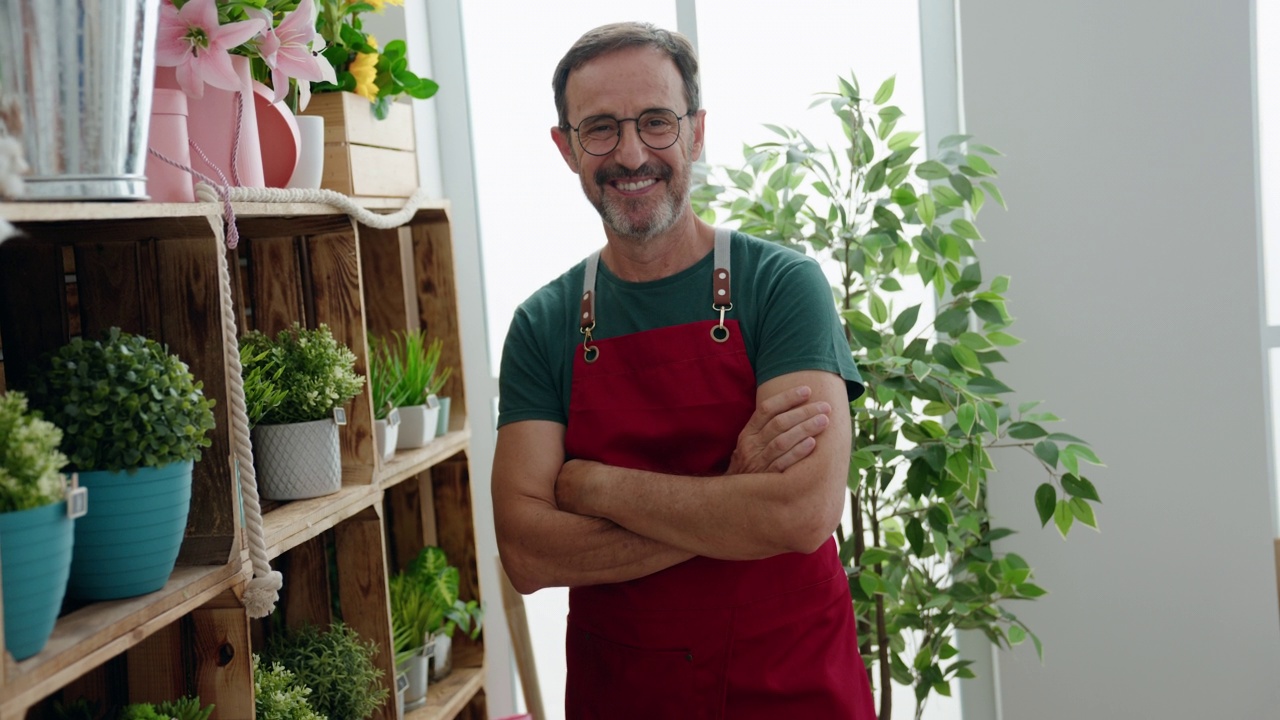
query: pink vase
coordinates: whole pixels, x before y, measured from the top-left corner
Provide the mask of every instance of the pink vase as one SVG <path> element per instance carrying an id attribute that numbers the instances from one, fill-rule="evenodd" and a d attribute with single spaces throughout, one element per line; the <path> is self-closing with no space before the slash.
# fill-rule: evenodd
<path id="1" fill-rule="evenodd" d="M 148 148 L 183 166 L 190 166 L 190 159 L 187 129 L 188 113 L 187 96 L 180 90 L 158 88 L 154 90 L 148 142 Z M 193 177 L 190 173 L 164 161 L 148 152 L 145 169 L 147 194 L 152 202 L 194 202 Z"/>
<path id="2" fill-rule="evenodd" d="M 237 92 L 227 91 L 205 84 L 202 99 L 188 98 L 188 135 L 194 144 L 190 153 L 192 167 L 217 182 L 246 187 L 261 187 L 265 186 L 253 87 L 248 57 L 231 55 L 233 67 L 241 79 L 242 89 Z M 179 89 L 173 68 L 157 68 L 156 88 Z M 236 174 L 231 173 L 233 149 L 236 157 Z M 238 147 L 236 141 L 237 113 L 240 114 Z M 238 110 L 237 95 L 243 99 Z"/>

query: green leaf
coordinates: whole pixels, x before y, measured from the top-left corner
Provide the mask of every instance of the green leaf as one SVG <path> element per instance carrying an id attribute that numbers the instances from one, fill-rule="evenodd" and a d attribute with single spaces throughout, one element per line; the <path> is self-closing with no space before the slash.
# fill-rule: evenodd
<path id="1" fill-rule="evenodd" d="M 995 293 L 1002 294 L 1008 290 L 1010 283 L 1010 277 L 1006 275 L 1001 275 L 993 279 L 991 283 L 990 290 Z"/>
<path id="2" fill-rule="evenodd" d="M 869 299 L 870 305 L 869 309 L 872 319 L 877 323 L 882 323 L 887 322 L 889 315 L 887 306 L 877 293 L 870 293 Z"/>
<path id="3" fill-rule="evenodd" d="M 963 219 L 956 219 L 950 224 L 951 229 L 958 235 L 967 239 L 976 241 L 983 240 L 981 236 L 974 225 L 970 221 Z"/>
<path id="4" fill-rule="evenodd" d="M 985 402 L 979 402 L 979 414 L 983 425 L 989 432 L 996 433 L 999 427 L 998 414 L 996 409 L 991 403 Z"/>
<path id="5" fill-rule="evenodd" d="M 882 105 L 890 99 L 894 91 L 896 76 L 891 76 L 883 82 L 875 94 L 872 102 L 876 105 Z"/>
<path id="6" fill-rule="evenodd" d="M 929 160 L 917 166 L 916 173 L 920 178 L 927 180 L 943 180 L 950 177 L 950 171 L 946 166 L 939 162 L 934 160 Z"/>
<path id="7" fill-rule="evenodd" d="M 958 408 L 956 413 L 958 425 L 965 436 L 969 435 L 976 421 L 976 410 L 973 405 L 969 403 L 965 403 Z"/>
<path id="8" fill-rule="evenodd" d="M 1072 499 L 1068 502 L 1072 515 L 1086 525 L 1097 529 L 1097 525 L 1093 510 L 1086 500 L 1077 497 Z"/>
<path id="9" fill-rule="evenodd" d="M 973 350 L 963 345 L 957 345 L 953 347 L 953 356 L 958 363 L 965 369 L 976 374 L 983 373 L 983 367 Z"/>
<path id="10" fill-rule="evenodd" d="M 1074 521 L 1074 517 L 1068 501 L 1066 500 L 1059 500 L 1055 507 L 1053 517 L 1057 529 L 1064 538 L 1068 536 L 1071 527 Z"/>
<path id="11" fill-rule="evenodd" d="M 920 135 L 922 133 L 915 131 L 904 131 L 896 134 L 889 138 L 887 142 L 887 147 L 891 150 L 896 151 L 904 149 L 912 145 Z"/>
<path id="12" fill-rule="evenodd" d="M 996 172 L 985 158 L 975 154 L 970 154 L 965 157 L 966 164 L 974 170 L 983 175 L 993 176 L 997 174 Z"/>
<path id="13" fill-rule="evenodd" d="M 972 137 L 972 135 L 962 134 L 954 134 L 943 137 L 939 142 L 937 147 L 941 150 L 946 149 L 960 145 Z"/>
<path id="14" fill-rule="evenodd" d="M 988 339 L 980 334 L 972 332 L 963 332 L 958 339 L 961 344 L 973 350 L 979 351 L 988 349 L 993 345 Z"/>
<path id="15" fill-rule="evenodd" d="M 894 321 L 893 326 L 893 330 L 895 334 L 900 336 L 904 335 L 912 329 L 917 321 L 921 304 L 917 304 L 902 311 Z"/>
<path id="16" fill-rule="evenodd" d="M 1057 444 L 1049 440 L 1042 440 L 1034 446 L 1034 454 L 1049 466 L 1050 469 L 1055 469 L 1058 463 L 1059 451 Z M 1071 491 L 1066 488 L 1065 477 L 1064 480 L 1064 490 Z"/>
<path id="17" fill-rule="evenodd" d="M 988 181 L 982 181 L 980 184 L 987 192 L 1002 208 L 1007 210 L 1007 206 L 998 188 L 992 183 Z"/>
<path id="18" fill-rule="evenodd" d="M 1048 434 L 1046 430 L 1038 424 L 1019 421 L 1010 424 L 1008 431 L 1008 436 L 1018 439 L 1032 439 L 1045 436 Z"/>
<path id="19" fill-rule="evenodd" d="M 1100 502 L 1100 499 L 1095 487 L 1088 479 L 1069 473 L 1063 476 L 1061 480 L 1064 491 L 1078 498 Z"/>
<path id="20" fill-rule="evenodd" d="M 925 544 L 925 534 L 923 526 L 918 518 L 913 517 L 907 521 L 905 529 L 905 535 L 913 553 L 919 556 L 923 552 Z"/>
<path id="21" fill-rule="evenodd" d="M 888 561 L 893 558 L 893 554 L 881 548 L 875 547 L 870 547 L 865 550 L 859 560 L 859 564 L 863 567 L 868 567 Z"/>
<path id="22" fill-rule="evenodd" d="M 868 597 L 874 597 L 880 589 L 881 583 L 878 577 L 872 571 L 864 569 L 858 576 L 859 584 Z"/>
<path id="23" fill-rule="evenodd" d="M 1105 466 L 1093 451 L 1085 445 L 1073 443 L 1064 448 L 1064 452 L 1070 452 L 1092 464 L 1100 466 Z"/>
<path id="24" fill-rule="evenodd" d="M 931 227 L 936 217 L 936 210 L 935 203 L 931 195 L 926 193 L 926 194 L 919 196 L 919 206 L 917 210 L 922 223 L 927 227 Z"/>
<path id="25" fill-rule="evenodd" d="M 988 340 L 995 345 L 1003 347 L 1011 347 L 1020 344 L 1023 340 L 1002 331 L 994 331 L 987 334 Z"/>
<path id="26" fill-rule="evenodd" d="M 1008 639 L 1011 645 L 1018 645 L 1025 641 L 1026 637 L 1026 631 L 1018 625 L 1013 625 L 1008 628 Z"/>
<path id="27" fill-rule="evenodd" d="M 1000 381 L 991 377 L 982 376 L 972 378 L 968 381 L 967 388 L 972 392 L 977 394 L 990 395 L 1012 392 L 1012 389 Z"/>
<path id="28" fill-rule="evenodd" d="M 1035 504 L 1043 527 L 1053 518 L 1057 499 L 1056 489 L 1050 483 L 1042 483 L 1037 489 L 1035 496 Z"/>
<path id="29" fill-rule="evenodd" d="M 1033 583 L 1022 583 L 1018 585 L 1017 591 L 1020 596 L 1032 599 L 1042 597 L 1048 593 L 1039 586 Z"/>

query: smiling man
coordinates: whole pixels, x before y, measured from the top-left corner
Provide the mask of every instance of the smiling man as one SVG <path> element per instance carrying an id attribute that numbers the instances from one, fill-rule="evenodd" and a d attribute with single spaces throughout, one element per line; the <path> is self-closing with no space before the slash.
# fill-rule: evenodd
<path id="1" fill-rule="evenodd" d="M 850 453 L 849 400 L 863 391 L 824 277 L 814 260 L 757 239 L 709 226 L 693 214 L 689 201 L 692 164 L 701 152 L 705 127 L 694 50 L 684 37 L 647 24 L 619 23 L 589 31 L 565 54 L 552 79 L 559 120 L 551 138 L 603 220 L 605 247 L 535 293 L 517 309 L 505 345 L 501 370 L 499 434 L 491 486 L 502 562 L 516 589 L 527 593 L 548 586 L 570 586 L 566 702 L 568 718 L 873 718 L 870 690 L 858 651 L 849 589 L 831 536 L 842 515 Z"/>

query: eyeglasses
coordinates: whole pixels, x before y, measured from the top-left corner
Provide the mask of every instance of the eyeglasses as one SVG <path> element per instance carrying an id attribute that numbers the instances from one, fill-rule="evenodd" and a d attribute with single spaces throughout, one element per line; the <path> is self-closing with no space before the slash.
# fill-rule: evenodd
<path id="1" fill-rule="evenodd" d="M 577 127 L 568 126 L 578 134 L 579 141 L 585 152 L 594 156 L 607 155 L 618 146 L 621 135 L 621 124 L 628 121 L 634 121 L 641 141 L 651 149 L 660 150 L 668 148 L 675 144 L 679 138 L 681 120 L 692 115 L 693 110 L 681 116 L 668 109 L 650 109 L 635 118 L 617 118 L 607 115 L 592 116 L 582 121 Z"/>

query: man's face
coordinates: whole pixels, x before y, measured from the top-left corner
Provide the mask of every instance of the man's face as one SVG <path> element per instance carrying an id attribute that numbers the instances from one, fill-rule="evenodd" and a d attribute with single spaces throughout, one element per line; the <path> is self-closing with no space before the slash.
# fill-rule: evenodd
<path id="1" fill-rule="evenodd" d="M 635 122 L 622 122 L 617 147 L 601 157 L 585 153 L 577 132 L 554 129 L 552 135 L 567 163 L 579 176 L 585 194 L 607 226 L 619 234 L 638 240 L 648 240 L 670 229 L 689 208 L 691 165 L 701 151 L 704 113 L 700 112 L 679 121 L 679 139 L 670 147 L 657 151 L 641 142 Z M 635 118 L 649 109 L 667 109 L 683 116 L 688 110 L 680 74 L 673 60 L 660 51 L 652 48 L 629 48 L 598 57 L 571 72 L 566 89 L 568 122 L 576 127 L 588 117 L 603 115 L 619 118 Z"/>

